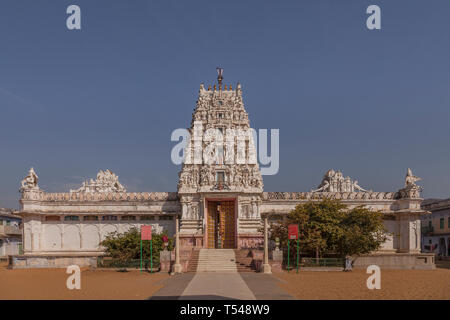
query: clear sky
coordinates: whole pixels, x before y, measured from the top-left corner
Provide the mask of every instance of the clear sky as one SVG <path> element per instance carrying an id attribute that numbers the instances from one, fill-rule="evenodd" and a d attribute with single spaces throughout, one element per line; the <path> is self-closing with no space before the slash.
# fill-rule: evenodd
<path id="1" fill-rule="evenodd" d="M 172 164 L 170 158 L 172 129 L 189 127 L 200 83 L 211 84 L 216 80 L 216 66 L 224 67 L 224 83 L 243 86 L 244 101 L 253 128 L 280 128 L 280 170 L 276 176 L 263 176 L 266 191 L 308 191 L 317 186 L 328 168 L 339 169 L 359 182 L 362 187 L 376 191 L 395 191 L 403 186 L 407 167 L 423 179 L 424 197 L 450 198 L 450 19 L 450 1 L 308 0 L 299 1 L 123 0 L 52 0 L 1 0 L 0 5 L 0 206 L 18 208 L 20 182 L 32 165 L 39 176 L 39 187 L 49 192 L 66 192 L 71 188 L 77 188 L 85 178 L 94 178 L 99 169 L 111 169 L 129 191 L 176 191 L 179 167 Z M 71 3 L 81 6 L 82 30 L 70 32 L 66 27 L 66 9 Z M 381 30 L 367 30 L 366 25 L 366 8 L 372 3 L 382 7 Z"/>

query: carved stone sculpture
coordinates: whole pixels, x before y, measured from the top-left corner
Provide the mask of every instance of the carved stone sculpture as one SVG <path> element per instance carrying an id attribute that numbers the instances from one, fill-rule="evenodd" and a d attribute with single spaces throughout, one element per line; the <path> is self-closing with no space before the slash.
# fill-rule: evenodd
<path id="1" fill-rule="evenodd" d="M 358 185 L 358 181 L 356 180 L 352 182 L 351 192 L 358 191 L 367 192 L 369 192 Z"/>
<path id="2" fill-rule="evenodd" d="M 396 199 L 409 198 L 420 198 L 420 192 L 422 191 L 422 187 L 419 186 L 414 183 L 422 179 L 414 175 L 413 174 L 410 168 L 409 169 L 408 167 L 407 172 L 405 179 L 405 186 L 404 188 L 399 190 L 396 195 L 395 197 Z"/>
<path id="3" fill-rule="evenodd" d="M 35 191 L 39 190 L 38 181 L 38 177 L 33 168 L 34 167 L 30 168 L 28 175 L 22 180 L 21 185 L 20 191 L 22 192 L 25 191 Z"/>
<path id="4" fill-rule="evenodd" d="M 320 192 L 355 192 L 359 191 L 364 192 L 369 192 L 358 185 L 358 181 L 354 181 L 349 177 L 344 178 L 341 171 L 335 171 L 330 168 L 324 176 L 321 183 L 316 190 L 312 190 L 313 193 Z"/>
<path id="5" fill-rule="evenodd" d="M 71 193 L 117 193 L 126 192 L 126 189 L 119 183 L 118 176 L 109 170 L 102 171 L 101 169 L 97 175 L 96 180 L 90 179 L 89 181 L 85 181 L 79 189 L 75 190 L 70 190 Z"/>
<path id="6" fill-rule="evenodd" d="M 415 182 L 421 180 L 421 178 L 414 175 L 413 174 L 411 169 L 409 168 L 408 167 L 407 172 L 405 179 L 405 187 L 407 187 L 411 185 L 415 185 Z"/>

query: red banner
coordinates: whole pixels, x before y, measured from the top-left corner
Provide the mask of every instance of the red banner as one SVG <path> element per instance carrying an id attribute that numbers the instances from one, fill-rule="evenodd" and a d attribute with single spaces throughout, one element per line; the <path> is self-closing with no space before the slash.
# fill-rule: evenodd
<path id="1" fill-rule="evenodd" d="M 151 225 L 145 225 L 141 226 L 141 240 L 152 240 L 152 238 Z"/>
<path id="2" fill-rule="evenodd" d="M 298 238 L 298 225 L 294 224 L 290 224 L 288 227 L 288 238 L 291 240 L 297 240 Z"/>

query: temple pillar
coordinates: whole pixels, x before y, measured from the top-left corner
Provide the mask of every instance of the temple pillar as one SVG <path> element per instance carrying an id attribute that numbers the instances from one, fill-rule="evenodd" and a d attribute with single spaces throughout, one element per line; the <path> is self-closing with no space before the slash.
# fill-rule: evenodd
<path id="1" fill-rule="evenodd" d="M 175 250 L 175 264 L 174 264 L 172 272 L 173 274 L 182 273 L 182 267 L 180 263 L 180 250 L 179 231 L 179 215 L 176 215 L 175 225 L 176 229 L 176 233 Z"/>
<path id="2" fill-rule="evenodd" d="M 271 267 L 269 263 L 269 259 L 268 244 L 268 217 L 267 214 L 264 218 L 264 262 L 262 266 L 262 272 L 264 273 L 268 273 L 268 274 L 272 273 L 271 271 Z"/>
<path id="3" fill-rule="evenodd" d="M 420 253 L 421 250 L 420 217 L 419 213 L 411 212 L 401 212 L 398 217 L 399 229 L 399 244 L 397 252 L 402 253 Z"/>

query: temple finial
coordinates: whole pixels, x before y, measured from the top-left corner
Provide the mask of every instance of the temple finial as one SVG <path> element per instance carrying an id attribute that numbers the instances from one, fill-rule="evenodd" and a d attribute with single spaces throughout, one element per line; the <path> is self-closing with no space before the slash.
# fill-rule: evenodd
<path id="1" fill-rule="evenodd" d="M 217 80 L 218 80 L 219 87 L 221 87 L 223 78 L 223 68 L 217 67 L 218 76 Z"/>

